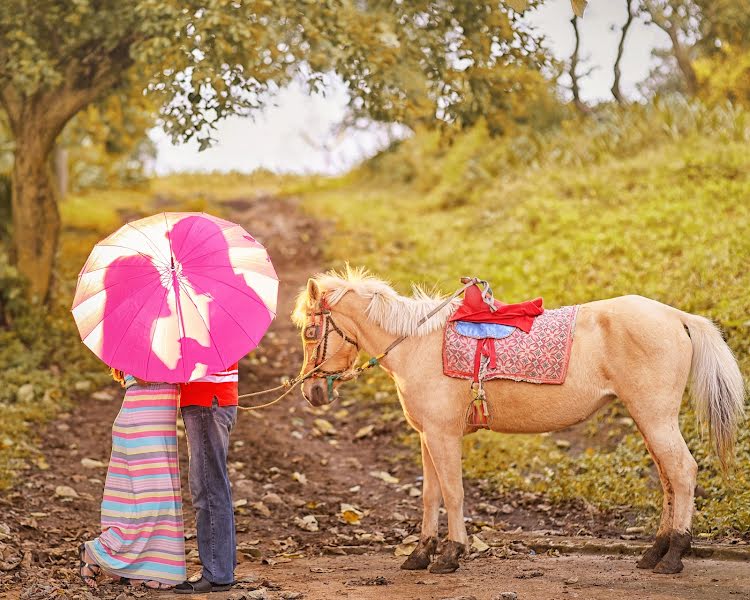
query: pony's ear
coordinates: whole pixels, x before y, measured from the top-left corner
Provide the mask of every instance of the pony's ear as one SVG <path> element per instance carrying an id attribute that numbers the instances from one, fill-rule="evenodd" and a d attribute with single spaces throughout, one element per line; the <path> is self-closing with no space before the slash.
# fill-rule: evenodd
<path id="1" fill-rule="evenodd" d="M 316 302 L 320 301 L 321 293 L 320 286 L 316 280 L 311 278 L 312 279 L 308 279 L 307 288 L 307 295 L 310 300 Z"/>

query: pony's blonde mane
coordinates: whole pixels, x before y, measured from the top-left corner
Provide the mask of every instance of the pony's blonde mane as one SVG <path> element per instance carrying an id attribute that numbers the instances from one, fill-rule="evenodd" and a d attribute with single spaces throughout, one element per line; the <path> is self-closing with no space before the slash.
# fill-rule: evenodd
<path id="1" fill-rule="evenodd" d="M 348 266 L 342 273 L 332 270 L 314 277 L 324 297 L 330 306 L 335 306 L 349 291 L 369 300 L 365 313 L 371 321 L 393 335 L 411 335 L 422 336 L 442 328 L 459 301 L 455 300 L 443 308 L 420 327 L 416 329 L 416 324 L 445 300 L 444 296 L 434 292 L 429 292 L 418 286 L 413 286 L 413 297 L 400 296 L 389 283 L 373 276 L 364 268 L 352 268 Z M 304 324 L 307 312 L 313 305 L 305 288 L 298 296 L 292 318 L 299 327 Z"/>

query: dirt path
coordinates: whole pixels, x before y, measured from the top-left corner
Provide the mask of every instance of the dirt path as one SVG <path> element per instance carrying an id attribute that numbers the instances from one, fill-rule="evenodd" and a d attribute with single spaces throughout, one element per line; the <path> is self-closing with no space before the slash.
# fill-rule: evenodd
<path id="1" fill-rule="evenodd" d="M 409 536 L 418 532 L 421 514 L 420 471 L 412 450 L 394 441 L 407 431 L 392 393 L 362 404 L 343 391 L 341 400 L 323 409 L 312 409 L 297 395 L 264 411 L 241 414 L 232 437 L 230 467 L 237 516 L 240 586 L 228 594 L 212 594 L 211 598 L 411 598 L 433 599 L 465 595 L 488 600 L 501 592 L 516 592 L 519 598 L 750 598 L 750 563 L 690 560 L 685 574 L 666 578 L 635 571 L 632 558 L 537 555 L 523 533 L 613 536 L 623 533 L 622 515 L 597 513 L 580 505 L 550 507 L 533 495 L 498 496 L 479 481 L 467 485 L 466 511 L 470 532 L 491 543 L 489 549 L 474 553 L 457 574 L 443 577 L 400 571 L 396 548 Z M 110 444 L 110 427 L 121 403 L 121 392 L 114 385 L 104 390 L 90 390 L 73 411 L 63 414 L 40 435 L 47 467 L 38 460 L 13 490 L 0 497 L 0 550 L 0 598 L 46 599 L 103 597 L 121 600 L 152 595 L 106 584 L 93 597 L 79 585 L 74 568 L 75 547 L 98 532 L 99 507 Z M 321 250 L 310 242 L 316 224 L 289 200 L 261 197 L 225 202 L 235 218 L 267 245 L 281 278 L 279 315 L 260 348 L 240 365 L 241 392 L 254 391 L 278 384 L 280 377 L 296 372 L 302 359 L 298 333 L 288 319 L 295 294 L 322 264 Z M 199 569 L 184 459 L 183 480 L 190 569 Z M 59 485 L 72 487 L 77 496 L 64 498 L 54 496 Z M 342 504 L 355 508 L 342 515 Z M 163 599 L 172 594 L 152 594 Z"/>

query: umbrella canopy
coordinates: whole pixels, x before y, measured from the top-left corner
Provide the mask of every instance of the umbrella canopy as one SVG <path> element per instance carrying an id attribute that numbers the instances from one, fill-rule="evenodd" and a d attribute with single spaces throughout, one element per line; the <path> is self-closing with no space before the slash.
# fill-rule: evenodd
<path id="1" fill-rule="evenodd" d="M 227 369 L 257 346 L 275 316 L 278 286 L 278 279 L 265 248 L 237 224 L 203 213 L 161 213 L 125 225 L 95 246 L 79 276 L 72 311 L 83 342 L 108 365 L 148 381 L 177 383 L 186 382 Z"/>

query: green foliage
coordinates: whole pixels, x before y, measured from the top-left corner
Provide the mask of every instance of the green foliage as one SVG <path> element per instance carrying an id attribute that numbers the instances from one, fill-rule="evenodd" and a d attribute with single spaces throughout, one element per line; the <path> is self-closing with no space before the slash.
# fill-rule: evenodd
<path id="1" fill-rule="evenodd" d="M 28 466 L 27 458 L 36 458 L 40 465 L 45 464 L 35 451 L 34 439 L 39 426 L 68 404 L 74 382 L 81 379 L 101 378 L 104 373 L 101 366 L 79 342 L 76 330 L 66 306 L 59 305 L 44 309 L 25 302 L 24 283 L 15 268 L 9 264 L 4 247 L 0 246 L 0 363 L 3 367 L 0 373 L 0 410 L 3 416 L 0 420 L 0 489 L 8 485 L 13 477 Z M 30 393 L 18 393 L 22 386 L 34 386 Z"/>
<path id="2" fill-rule="evenodd" d="M 512 138 L 491 139 L 483 123 L 447 142 L 433 133 L 418 133 L 341 180 L 319 180 L 301 192 L 309 209 L 335 225 L 329 241 L 330 261 L 365 265 L 406 292 L 413 280 L 451 292 L 464 274 L 489 278 L 498 297 L 510 303 L 541 295 L 549 307 L 635 293 L 714 319 L 721 325 L 746 377 L 750 374 L 750 323 L 747 316 L 750 245 L 750 168 L 748 116 L 740 107 L 724 106 L 710 108 L 675 98 L 662 100 L 654 105 L 602 109 L 588 121 L 566 120 L 556 132 L 525 131 Z M 599 508 L 636 507 L 642 519 L 654 518 L 660 505 L 658 481 L 641 438 L 618 403 L 576 431 L 584 443 L 567 450 L 557 447 L 554 436 L 503 436 L 484 433 L 467 438 L 465 467 L 468 475 L 492 479 L 499 488 L 523 489 L 546 494 L 552 499 L 582 498 Z M 748 493 L 750 478 L 750 438 L 745 427 L 740 433 L 737 469 L 729 482 L 723 480 L 687 404 L 681 419 L 682 430 L 700 466 L 699 483 L 709 495 L 699 500 L 695 531 L 712 534 L 750 528 Z"/>

